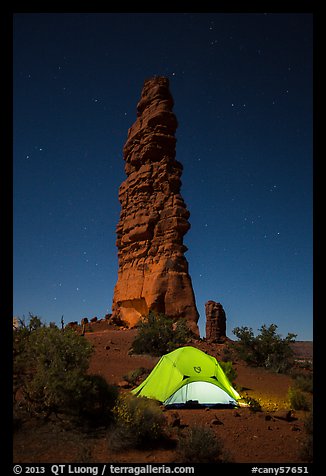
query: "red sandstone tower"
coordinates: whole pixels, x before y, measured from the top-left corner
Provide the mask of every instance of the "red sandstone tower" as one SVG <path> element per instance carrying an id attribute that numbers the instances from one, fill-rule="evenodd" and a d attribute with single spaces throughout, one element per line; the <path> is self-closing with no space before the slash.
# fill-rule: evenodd
<path id="1" fill-rule="evenodd" d="M 169 80 L 164 77 L 155 77 L 145 81 L 140 100 L 137 106 L 137 119 L 128 132 L 128 138 L 123 150 L 127 179 L 120 185 L 119 196 L 121 207 L 120 219 L 117 226 L 118 270 L 118 278 L 114 292 L 112 311 L 112 319 L 122 321 L 131 327 L 136 324 L 141 316 L 146 316 L 150 310 L 165 314 L 174 319 L 185 318 L 194 332 L 199 335 L 197 324 L 198 316 L 191 279 L 188 270 L 188 263 L 184 255 L 187 249 L 182 240 L 189 229 L 189 212 L 180 193 L 183 165 L 175 159 L 175 154 L 177 121 L 173 111 L 173 99 L 169 90 Z"/>

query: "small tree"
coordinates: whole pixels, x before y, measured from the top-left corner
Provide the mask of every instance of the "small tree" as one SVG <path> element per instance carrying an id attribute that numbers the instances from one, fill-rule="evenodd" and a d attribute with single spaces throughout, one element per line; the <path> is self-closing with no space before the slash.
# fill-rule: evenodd
<path id="1" fill-rule="evenodd" d="M 90 358 L 93 352 L 93 347 L 88 340 L 78 335 L 71 329 L 67 329 L 63 332 L 57 327 L 47 327 L 43 325 L 34 326 L 35 321 L 25 326 L 14 336 L 14 369 L 16 377 L 17 388 L 21 388 L 24 398 L 22 405 L 31 413 L 48 417 L 53 413 L 61 413 L 86 420 L 93 420 L 102 423 L 108 420 L 108 412 L 113 408 L 117 395 L 116 389 L 109 385 L 102 377 L 87 374 Z"/>
<path id="2" fill-rule="evenodd" d="M 132 352 L 138 354 L 148 354 L 158 356 L 170 352 L 175 349 L 180 345 L 185 344 L 190 338 L 193 335 L 186 322 L 184 319 L 179 319 L 174 321 L 163 314 L 155 314 L 154 312 L 150 311 L 146 319 L 141 322 L 138 328 L 138 332 L 132 344 Z"/>
<path id="3" fill-rule="evenodd" d="M 29 313 L 29 320 L 26 324 L 25 318 L 19 320 L 20 325 L 13 331 L 13 375 L 14 399 L 18 389 L 25 385 L 29 375 L 31 366 L 29 363 L 30 348 L 29 350 L 29 339 L 32 332 L 44 327 L 44 325 L 39 317 Z"/>
<path id="4" fill-rule="evenodd" d="M 80 400 L 85 384 L 85 378 L 92 352 L 92 345 L 86 340 L 81 338 L 69 329 L 63 333 L 57 328 L 42 327 L 30 333 L 28 341 L 28 348 L 25 353 L 26 363 L 26 377 L 24 383 L 24 393 L 30 409 L 37 413 L 48 413 L 72 410 L 75 401 Z"/>
<path id="5" fill-rule="evenodd" d="M 293 362 L 293 350 L 291 346 L 295 339 L 296 335 L 290 332 L 284 339 L 276 332 L 278 325 L 272 324 L 268 327 L 264 324 L 260 329 L 260 334 L 255 337 L 252 328 L 244 327 L 236 327 L 233 332 L 239 340 L 235 345 L 235 349 L 238 353 L 239 357 L 246 361 L 250 365 L 268 368 L 278 373 L 283 373 L 289 370 Z"/>

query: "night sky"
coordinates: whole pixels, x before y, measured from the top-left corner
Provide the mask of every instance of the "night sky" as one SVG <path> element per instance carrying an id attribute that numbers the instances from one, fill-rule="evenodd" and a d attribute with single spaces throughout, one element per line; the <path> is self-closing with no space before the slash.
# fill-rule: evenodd
<path id="1" fill-rule="evenodd" d="M 118 187 L 126 177 L 122 152 L 129 128 L 136 119 L 136 108 L 144 80 L 155 75 L 167 76 L 175 103 L 174 110 L 178 120 L 176 158 L 184 165 L 181 193 L 190 212 L 191 230 L 183 237 L 200 320 L 201 335 L 205 332 L 205 301 L 214 300 L 223 304 L 227 318 L 227 335 L 233 339 L 232 329 L 237 326 L 251 326 L 256 334 L 263 324 L 276 323 L 279 334 L 296 333 L 298 340 L 311 340 L 313 336 L 312 222 L 313 166 L 312 127 L 313 105 L 312 89 L 313 17 L 308 13 L 18 13 L 14 15 L 13 38 L 13 240 L 14 252 L 13 311 L 15 316 L 28 319 L 29 313 L 39 315 L 45 322 L 78 321 L 83 317 L 101 317 L 110 312 L 118 267 L 115 229 L 119 219 Z"/>

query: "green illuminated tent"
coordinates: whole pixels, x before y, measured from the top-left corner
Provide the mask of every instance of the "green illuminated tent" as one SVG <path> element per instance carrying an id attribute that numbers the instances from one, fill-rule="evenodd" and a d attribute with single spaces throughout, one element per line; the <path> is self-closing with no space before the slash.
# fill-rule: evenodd
<path id="1" fill-rule="evenodd" d="M 137 388 L 132 391 L 135 395 L 151 398 L 159 401 L 168 406 L 182 407 L 183 406 L 202 405 L 209 406 L 230 405 L 235 406 L 241 397 L 231 385 L 219 364 L 215 358 L 206 354 L 200 350 L 190 346 L 186 346 L 177 349 L 163 356 L 148 376 Z"/>

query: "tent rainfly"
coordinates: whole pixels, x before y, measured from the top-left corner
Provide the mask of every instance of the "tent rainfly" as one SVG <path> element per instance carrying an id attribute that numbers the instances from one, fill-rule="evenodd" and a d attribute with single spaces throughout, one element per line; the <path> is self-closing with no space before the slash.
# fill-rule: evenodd
<path id="1" fill-rule="evenodd" d="M 241 397 L 231 385 L 221 367 L 215 358 L 191 346 L 185 346 L 177 349 L 161 357 L 159 361 L 147 378 L 136 388 L 132 392 L 133 394 L 157 400 L 170 407 L 178 407 L 202 405 L 205 406 L 238 406 L 237 402 Z"/>

